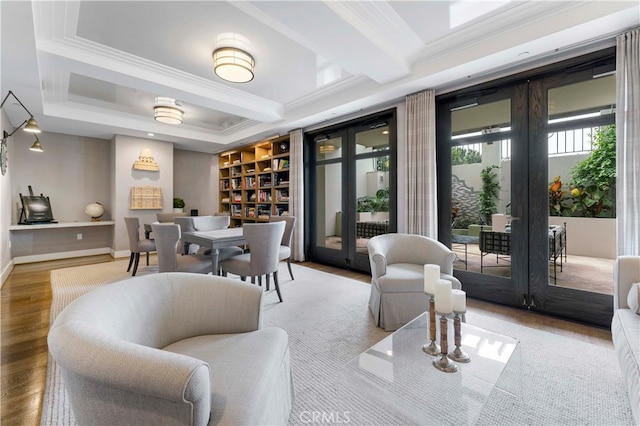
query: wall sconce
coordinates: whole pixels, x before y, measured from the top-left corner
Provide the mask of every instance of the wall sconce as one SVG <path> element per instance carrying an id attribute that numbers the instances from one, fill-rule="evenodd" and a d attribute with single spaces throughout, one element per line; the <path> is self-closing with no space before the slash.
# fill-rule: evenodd
<path id="1" fill-rule="evenodd" d="M 43 152 L 43 148 L 37 136 L 35 141 L 30 148 L 31 151 L 39 152 Z"/>
<path id="2" fill-rule="evenodd" d="M 0 145 L 0 172 L 3 176 L 6 174 L 8 158 L 8 152 L 7 139 L 11 136 L 20 128 L 24 127 L 24 131 L 36 134 L 42 132 L 33 116 L 20 100 L 16 96 L 12 91 L 9 91 L 0 104 L 0 110 L 11 95 L 25 111 L 29 114 L 29 118 L 27 119 L 18 126 L 10 133 L 3 130 L 3 136 Z M 43 152 L 43 149 L 37 137 L 36 140 L 30 149 L 39 152 Z"/>
<path id="3" fill-rule="evenodd" d="M 13 136 L 12 135 L 25 124 L 24 131 L 32 133 L 41 133 L 41 129 L 38 126 L 33 116 L 29 111 L 15 95 L 15 94 L 10 90 L 0 105 L 0 108 L 2 108 L 10 95 L 14 98 L 25 111 L 29 114 L 29 118 L 27 119 L 18 126 L 17 126 L 15 130 L 9 134 L 8 133 L 7 137 Z"/>

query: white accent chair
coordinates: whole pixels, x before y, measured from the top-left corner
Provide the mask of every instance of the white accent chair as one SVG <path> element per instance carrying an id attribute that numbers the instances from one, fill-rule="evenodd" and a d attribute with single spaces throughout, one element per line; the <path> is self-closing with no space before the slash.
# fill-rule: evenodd
<path id="1" fill-rule="evenodd" d="M 140 239 L 140 232 L 141 222 L 139 217 L 125 217 L 124 219 L 128 234 L 129 244 L 131 254 L 127 270 L 128 273 L 133 265 L 132 277 L 136 275 L 139 263 L 140 255 L 142 252 L 146 253 L 146 264 L 149 265 L 149 252 L 156 252 L 156 244 L 154 239 Z"/>
<path id="2" fill-rule="evenodd" d="M 454 289 L 461 289 L 461 282 L 453 276 L 453 263 L 456 256 L 448 247 L 436 240 L 420 235 L 392 233 L 376 236 L 370 239 L 367 244 L 372 277 L 369 307 L 374 317 L 377 326 L 381 327 L 388 331 L 396 330 L 423 313 L 428 310 L 428 299 L 424 292 L 424 264 L 437 264 L 440 268 L 440 278 L 450 280 Z"/>
<path id="3" fill-rule="evenodd" d="M 266 275 L 266 284 L 268 289 L 270 275 L 273 274 L 275 287 L 280 303 L 282 299 L 278 281 L 279 249 L 286 224 L 281 221 L 280 222 L 260 223 L 246 223 L 242 226 L 244 238 L 248 243 L 250 252 L 232 257 L 222 261 L 220 265 L 224 276 L 230 273 L 240 276 L 243 281 L 248 277 L 252 277 L 252 282 L 255 282 L 255 277 L 258 277 L 258 285 L 262 284 L 261 276 Z"/>
<path id="4" fill-rule="evenodd" d="M 158 257 L 158 266 L 159 272 L 184 272 L 201 273 L 206 274 L 211 273 L 213 268 L 212 261 L 210 256 L 196 254 L 190 255 L 183 255 L 179 253 L 178 247 L 180 243 L 181 235 L 180 225 L 171 223 L 152 223 L 151 226 L 156 242 Z"/>
<path id="5" fill-rule="evenodd" d="M 640 425 L 640 314 L 631 310 L 628 301 L 630 291 L 634 283 L 640 283 L 640 256 L 620 256 L 615 260 L 613 273 L 614 287 L 614 313 L 611 327 L 613 346 L 618 359 L 623 380 L 625 385 L 635 422 Z"/>
<path id="6" fill-rule="evenodd" d="M 288 337 L 283 329 L 271 327 L 263 328 L 263 292 L 259 287 L 218 276 L 181 273 L 161 273 L 132 278 L 98 288 L 80 297 L 66 307 L 53 323 L 48 336 L 49 351 L 61 372 L 70 405 L 77 423 L 88 425 L 284 425 L 288 423 L 294 397 Z"/>

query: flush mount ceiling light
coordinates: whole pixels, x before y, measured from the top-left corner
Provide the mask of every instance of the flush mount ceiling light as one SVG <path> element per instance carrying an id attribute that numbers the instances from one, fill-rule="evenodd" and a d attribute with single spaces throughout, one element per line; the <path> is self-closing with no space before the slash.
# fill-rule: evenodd
<path id="1" fill-rule="evenodd" d="M 325 142 L 320 145 L 319 148 L 319 152 L 323 154 L 331 153 L 335 151 L 336 147 L 333 144 Z"/>
<path id="2" fill-rule="evenodd" d="M 172 124 L 183 124 L 183 111 L 177 107 L 180 106 L 175 99 L 166 97 L 155 97 L 154 116 L 155 120 L 163 123 Z"/>
<path id="3" fill-rule="evenodd" d="M 226 81 L 237 83 L 245 83 L 253 80 L 254 74 L 255 61 L 253 57 L 249 52 L 251 51 L 251 44 L 248 39 L 240 34 L 234 33 L 221 33 L 216 36 L 216 41 L 214 50 L 212 54 L 214 65 L 214 71 L 217 76 Z"/>
<path id="4" fill-rule="evenodd" d="M 245 83 L 253 80 L 254 74 L 255 60 L 249 53 L 241 49 L 233 47 L 222 47 L 217 49 L 213 52 L 214 70 L 216 75 L 226 81 L 237 83 Z"/>

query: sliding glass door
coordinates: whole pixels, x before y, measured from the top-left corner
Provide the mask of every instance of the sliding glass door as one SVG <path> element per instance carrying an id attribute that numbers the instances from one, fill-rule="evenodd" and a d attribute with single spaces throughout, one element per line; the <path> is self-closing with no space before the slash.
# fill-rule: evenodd
<path id="1" fill-rule="evenodd" d="M 395 111 L 388 111 L 351 122 L 312 132 L 306 135 L 306 147 L 305 156 L 309 161 L 307 169 L 307 187 L 312 188 L 307 194 L 307 221 L 310 225 L 308 253 L 310 260 L 331 265 L 369 272 L 367 242 L 372 236 L 395 231 L 395 124 Z"/>

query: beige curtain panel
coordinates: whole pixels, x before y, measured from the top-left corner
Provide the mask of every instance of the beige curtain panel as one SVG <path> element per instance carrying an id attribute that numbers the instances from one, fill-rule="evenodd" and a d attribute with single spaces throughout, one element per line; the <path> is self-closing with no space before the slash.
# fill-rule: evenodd
<path id="1" fill-rule="evenodd" d="M 435 98 L 435 92 L 431 90 L 407 96 L 406 101 L 406 132 L 407 140 L 406 159 L 406 171 L 405 209 L 407 216 L 407 232 L 437 239 L 437 189 L 436 156 Z"/>
<path id="2" fill-rule="evenodd" d="M 640 255 L 640 126 L 640 29 L 635 29 L 617 37 L 616 92 L 616 146 L 617 152 L 616 171 L 617 175 L 616 192 L 617 239 L 618 245 L 617 255 Z"/>

